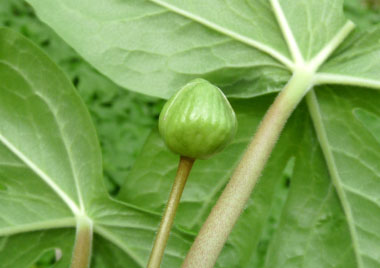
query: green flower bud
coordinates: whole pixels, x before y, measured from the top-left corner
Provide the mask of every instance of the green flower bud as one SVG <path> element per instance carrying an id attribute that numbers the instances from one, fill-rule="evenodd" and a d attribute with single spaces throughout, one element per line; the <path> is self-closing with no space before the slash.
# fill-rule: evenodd
<path id="1" fill-rule="evenodd" d="M 169 149 L 182 156 L 197 159 L 206 159 L 225 148 L 235 136 L 237 128 L 237 122 L 235 114 L 229 102 L 220 89 L 203 79 L 196 79 L 186 85 L 171 98 L 165 105 L 160 115 L 159 122 L 159 131 Z"/>

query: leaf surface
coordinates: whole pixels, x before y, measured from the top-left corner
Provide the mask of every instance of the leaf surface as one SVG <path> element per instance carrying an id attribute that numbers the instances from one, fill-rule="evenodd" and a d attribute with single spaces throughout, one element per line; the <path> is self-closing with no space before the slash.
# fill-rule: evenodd
<path id="1" fill-rule="evenodd" d="M 230 96 L 247 98 L 279 90 L 289 78 L 289 70 L 294 67 L 294 50 L 307 61 L 313 59 L 329 44 L 344 26 L 347 21 L 343 13 L 343 0 L 328 1 L 306 0 L 299 1 L 277 0 L 225 1 L 220 0 L 206 1 L 185 1 L 163 0 L 142 1 L 132 0 L 120 2 L 116 1 L 97 0 L 96 5 L 87 1 L 64 0 L 56 3 L 44 0 L 27 0 L 36 10 L 39 17 L 49 25 L 67 42 L 95 67 L 120 85 L 128 89 L 150 95 L 168 98 L 183 85 L 194 77 L 203 77 L 220 86 Z M 286 32 L 292 32 L 292 43 L 288 50 L 289 36 Z M 282 32 L 286 33 L 284 38 Z"/>

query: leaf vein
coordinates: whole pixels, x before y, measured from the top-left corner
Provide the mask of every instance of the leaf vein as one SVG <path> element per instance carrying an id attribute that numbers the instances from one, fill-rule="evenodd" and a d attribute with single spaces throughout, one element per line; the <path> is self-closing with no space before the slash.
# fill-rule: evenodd
<path id="1" fill-rule="evenodd" d="M 152 2 L 162 7 L 166 8 L 175 13 L 197 22 L 211 29 L 230 37 L 231 38 L 245 44 L 260 50 L 270 55 L 288 67 L 292 69 L 293 67 L 293 62 L 283 55 L 274 49 L 262 43 L 232 31 L 224 28 L 216 24 L 201 17 L 191 13 L 185 10 L 183 10 L 173 5 L 166 3 L 161 0 L 149 0 Z"/>

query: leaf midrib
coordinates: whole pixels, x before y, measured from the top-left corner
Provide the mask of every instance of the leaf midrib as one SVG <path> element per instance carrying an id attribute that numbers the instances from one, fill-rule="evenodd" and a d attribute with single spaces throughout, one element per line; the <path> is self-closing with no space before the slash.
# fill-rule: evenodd
<path id="1" fill-rule="evenodd" d="M 76 225 L 76 219 L 73 217 L 66 217 L 66 218 L 37 222 L 14 226 L 2 228 L 0 228 L 0 237 L 4 236 L 8 236 L 23 233 L 37 231 L 41 231 L 45 230 L 63 228 L 71 227 L 75 227 Z"/>

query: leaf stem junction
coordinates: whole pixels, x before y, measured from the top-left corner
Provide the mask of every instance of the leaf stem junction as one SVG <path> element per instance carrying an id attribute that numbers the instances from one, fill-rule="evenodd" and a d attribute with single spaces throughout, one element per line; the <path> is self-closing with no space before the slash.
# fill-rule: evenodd
<path id="1" fill-rule="evenodd" d="M 93 232 L 93 224 L 91 220 L 86 216 L 80 215 L 75 216 L 77 220 L 76 235 L 76 239 L 74 248 L 72 256 L 72 262 L 70 268 L 89 268 L 91 259 L 92 248 Z"/>

